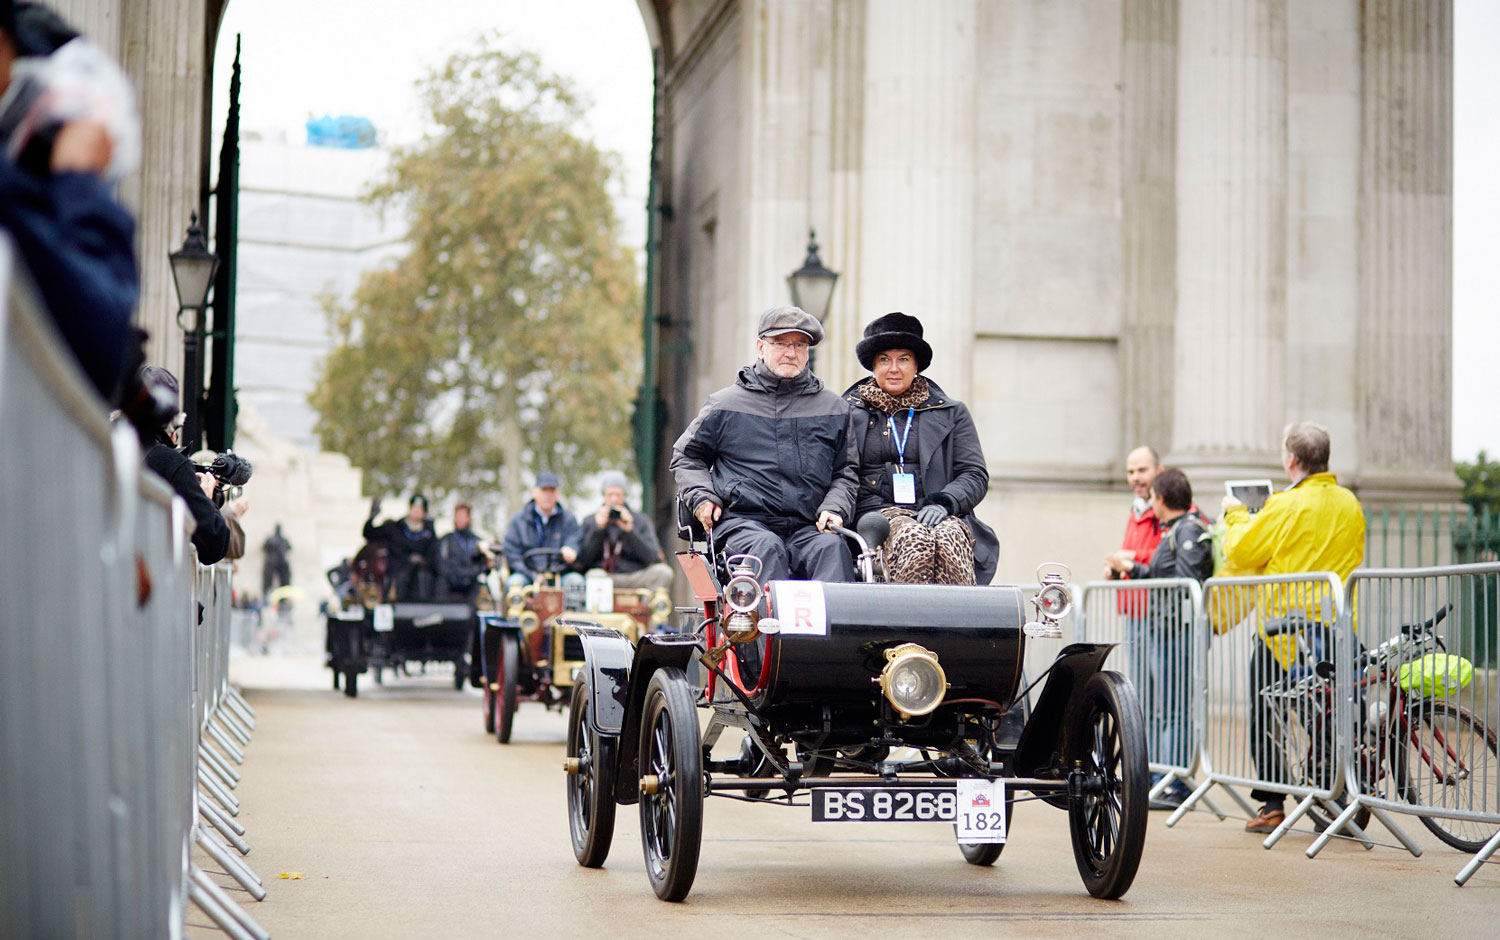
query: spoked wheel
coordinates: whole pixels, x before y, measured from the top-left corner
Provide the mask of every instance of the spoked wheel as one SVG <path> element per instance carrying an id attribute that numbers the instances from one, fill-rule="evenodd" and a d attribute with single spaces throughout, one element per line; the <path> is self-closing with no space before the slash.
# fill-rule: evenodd
<path id="1" fill-rule="evenodd" d="M 1085 686 L 1075 717 L 1068 760 L 1090 778 L 1086 793 L 1070 800 L 1068 807 L 1074 857 L 1086 888 L 1096 898 L 1117 899 L 1129 889 L 1138 868 L 1146 834 L 1149 783 L 1143 717 L 1139 701 L 1128 681 L 1118 673 L 1107 671 L 1094 675 Z"/>
<path id="2" fill-rule="evenodd" d="M 500 689 L 492 694 L 495 700 L 495 711 L 493 726 L 497 739 L 501 744 L 510 743 L 513 721 L 517 705 L 517 678 L 519 662 L 519 646 L 515 635 L 507 633 L 501 636 L 498 646 Z"/>
<path id="3" fill-rule="evenodd" d="M 1396 769 L 1401 797 L 1410 803 L 1469 812 L 1493 811 L 1493 803 L 1486 804 L 1500 774 L 1496 734 L 1465 708 L 1441 701 L 1421 700 L 1409 706 L 1409 726 L 1396 750 Z M 1495 824 L 1449 818 L 1421 816 L 1422 823 L 1444 843 L 1463 852 L 1476 853 L 1496 834 Z"/>
<path id="4" fill-rule="evenodd" d="M 487 677 L 483 685 L 484 732 L 491 735 L 495 732 L 496 718 L 496 709 L 498 697 L 492 690 Z"/>
<path id="5" fill-rule="evenodd" d="M 664 901 L 679 901 L 688 894 L 695 876 L 701 843 L 703 796 L 701 739 L 692 690 L 682 670 L 666 666 L 654 673 L 646 691 L 640 740 L 639 767 L 644 779 L 640 801 L 640 827 L 647 873 L 656 895 Z"/>
<path id="6" fill-rule="evenodd" d="M 574 686 L 569 713 L 567 748 L 569 768 L 567 796 L 571 838 L 575 856 L 581 866 L 594 868 L 602 866 L 611 847 L 616 807 L 614 783 L 616 738 L 598 735 L 590 729 L 589 693 L 587 683 L 581 679 Z"/>

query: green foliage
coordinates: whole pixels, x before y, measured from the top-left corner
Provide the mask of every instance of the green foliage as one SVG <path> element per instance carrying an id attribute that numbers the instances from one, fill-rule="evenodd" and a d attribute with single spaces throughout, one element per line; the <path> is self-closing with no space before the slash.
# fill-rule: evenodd
<path id="1" fill-rule="evenodd" d="M 1455 464 L 1455 472 L 1464 484 L 1461 498 L 1477 513 L 1487 507 L 1492 516 L 1500 517 L 1500 461 L 1488 459 L 1486 451 L 1481 450 L 1473 462 L 1460 461 Z"/>
<path id="2" fill-rule="evenodd" d="M 504 489 L 514 498 L 535 469 L 552 468 L 569 481 L 607 465 L 619 466 L 628 458 L 630 406 L 640 367 L 637 273 L 633 251 L 622 244 L 609 193 L 616 162 L 576 132 L 584 107 L 571 83 L 546 71 L 535 54 L 503 51 L 492 34 L 426 77 L 418 87 L 434 128 L 422 141 L 394 152 L 388 176 L 366 195 L 384 211 L 399 209 L 409 217 L 409 253 L 393 265 L 364 276 L 349 305 L 329 308 L 336 344 L 309 399 L 321 416 L 316 429 L 324 448 L 346 454 L 366 472 L 366 489 L 378 493 L 418 487 L 439 498 L 453 491 L 478 500 Z"/>

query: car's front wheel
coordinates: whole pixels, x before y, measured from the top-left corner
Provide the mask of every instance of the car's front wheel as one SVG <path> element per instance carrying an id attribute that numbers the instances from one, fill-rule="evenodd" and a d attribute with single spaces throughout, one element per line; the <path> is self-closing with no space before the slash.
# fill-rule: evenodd
<path id="1" fill-rule="evenodd" d="M 701 844 L 702 812 L 704 796 L 700 731 L 691 687 L 681 669 L 666 666 L 654 673 L 647 688 L 640 737 L 639 768 L 644 780 L 640 797 L 640 825 L 647 873 L 655 894 L 664 901 L 679 901 L 687 895 L 695 877 Z"/>
<path id="2" fill-rule="evenodd" d="M 1087 891 L 1097 898 L 1116 899 L 1127 893 L 1138 868 L 1146 833 L 1149 785 L 1143 715 L 1132 685 L 1118 673 L 1107 671 L 1092 676 L 1084 687 L 1070 738 L 1068 761 L 1085 775 L 1085 792 L 1069 800 L 1070 828 L 1075 859 Z"/>

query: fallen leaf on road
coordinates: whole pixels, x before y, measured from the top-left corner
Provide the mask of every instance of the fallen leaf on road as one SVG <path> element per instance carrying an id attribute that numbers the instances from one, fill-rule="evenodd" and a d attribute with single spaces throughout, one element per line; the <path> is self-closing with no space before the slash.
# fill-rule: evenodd
<path id="1" fill-rule="evenodd" d="M 304 880 L 304 875 L 300 872 L 281 872 L 279 877 L 283 880 Z"/>

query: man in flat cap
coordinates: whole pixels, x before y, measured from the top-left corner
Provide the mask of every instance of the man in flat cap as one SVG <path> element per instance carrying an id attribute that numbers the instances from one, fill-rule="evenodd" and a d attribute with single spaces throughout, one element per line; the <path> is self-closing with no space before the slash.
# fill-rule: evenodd
<path id="1" fill-rule="evenodd" d="M 678 492 L 705 528 L 713 530 L 718 546 L 728 554 L 752 553 L 762 560 L 761 582 L 793 578 L 826 581 L 853 581 L 852 558 L 841 537 L 829 530 L 829 524 L 841 525 L 852 514 L 857 487 L 858 454 L 849 426 L 849 405 L 809 371 L 810 347 L 823 340 L 823 329 L 818 320 L 794 305 L 770 309 L 760 316 L 755 362 L 740 369 L 734 384 L 713 393 L 675 444 L 671 464 Z"/>

